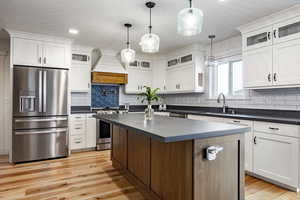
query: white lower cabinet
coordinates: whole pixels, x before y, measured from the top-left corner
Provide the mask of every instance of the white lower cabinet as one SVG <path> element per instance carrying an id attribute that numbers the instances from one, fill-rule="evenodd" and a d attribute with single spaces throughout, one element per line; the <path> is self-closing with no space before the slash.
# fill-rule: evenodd
<path id="1" fill-rule="evenodd" d="M 254 173 L 272 180 L 285 184 L 294 188 L 299 188 L 299 138 L 291 137 L 289 135 L 294 133 L 295 129 L 300 130 L 297 126 L 286 125 L 282 124 L 278 124 L 263 122 L 254 122 L 254 134 L 253 157 L 253 165 Z"/>
<path id="2" fill-rule="evenodd" d="M 86 146 L 87 148 L 91 148 L 96 147 L 96 119 L 92 116 L 95 114 L 89 114 L 87 115 L 86 126 L 87 127 L 86 130 L 87 134 L 86 135 Z"/>
<path id="3" fill-rule="evenodd" d="M 71 150 L 75 150 L 88 148 L 92 148 L 96 147 L 96 119 L 91 116 L 94 114 L 72 114 L 70 118 L 70 146 Z"/>
<path id="4" fill-rule="evenodd" d="M 245 170 L 252 173 L 276 182 L 285 185 L 294 190 L 300 188 L 299 176 L 300 166 L 299 164 L 300 160 L 299 147 L 300 127 L 296 125 L 281 124 L 277 123 L 261 122 L 244 120 L 227 118 L 196 115 L 188 115 L 188 119 L 202 120 L 214 122 L 222 122 L 234 124 L 251 127 L 251 131 L 245 133 Z"/>
<path id="5" fill-rule="evenodd" d="M 253 172 L 253 134 L 253 121 L 244 120 L 234 119 L 224 118 L 224 122 L 234 124 L 249 127 L 252 129 L 250 131 L 245 133 L 245 142 L 244 140 L 245 148 L 245 170 L 251 172 Z"/>

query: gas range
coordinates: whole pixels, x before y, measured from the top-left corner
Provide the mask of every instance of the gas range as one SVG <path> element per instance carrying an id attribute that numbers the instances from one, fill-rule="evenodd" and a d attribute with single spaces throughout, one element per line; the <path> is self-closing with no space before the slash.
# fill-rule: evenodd
<path id="1" fill-rule="evenodd" d="M 116 114 L 120 113 L 120 114 L 128 112 L 128 110 L 122 109 L 121 109 L 118 107 L 109 107 L 105 108 L 97 108 L 92 110 L 94 111 L 98 114 Z"/>

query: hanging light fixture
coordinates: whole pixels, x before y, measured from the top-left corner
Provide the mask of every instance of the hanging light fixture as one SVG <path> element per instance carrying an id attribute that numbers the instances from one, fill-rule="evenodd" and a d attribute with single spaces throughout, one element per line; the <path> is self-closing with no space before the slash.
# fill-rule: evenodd
<path id="1" fill-rule="evenodd" d="M 127 43 L 126 41 L 127 48 L 122 50 L 121 53 L 121 61 L 127 65 L 128 65 L 133 62 L 134 62 L 135 58 L 135 52 L 134 50 L 130 48 L 129 35 L 129 28 L 133 27 L 132 26 L 132 24 L 127 23 L 123 25 L 127 28 Z"/>
<path id="2" fill-rule="evenodd" d="M 148 2 L 145 4 L 150 10 L 150 18 L 149 33 L 146 34 L 142 36 L 141 40 L 139 44 L 140 44 L 143 52 L 150 53 L 155 53 L 159 51 L 159 47 L 160 39 L 158 35 L 152 33 L 152 18 L 151 20 L 152 15 L 151 10 L 155 5 L 155 3 L 153 2 Z"/>
<path id="3" fill-rule="evenodd" d="M 208 67 L 213 67 L 217 65 L 219 63 L 216 60 L 215 56 L 213 56 L 213 40 L 214 40 L 216 36 L 214 35 L 209 35 L 208 37 L 210 40 L 210 55 L 208 55 L 206 61 L 205 60 L 205 65 Z"/>
<path id="4" fill-rule="evenodd" d="M 201 33 L 203 24 L 203 14 L 202 10 L 199 9 L 192 6 L 192 0 L 189 0 L 190 6 L 189 8 L 186 8 L 182 10 L 178 13 L 177 20 L 177 30 L 179 34 L 186 36 L 193 36 L 198 34 Z"/>

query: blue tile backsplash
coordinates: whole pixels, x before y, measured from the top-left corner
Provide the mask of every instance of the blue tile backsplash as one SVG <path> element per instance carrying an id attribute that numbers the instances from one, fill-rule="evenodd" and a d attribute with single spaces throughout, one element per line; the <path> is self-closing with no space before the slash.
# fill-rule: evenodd
<path id="1" fill-rule="evenodd" d="M 91 95 L 92 99 L 92 107 L 95 108 L 116 107 L 120 106 L 119 105 L 119 86 L 111 85 L 92 85 Z"/>

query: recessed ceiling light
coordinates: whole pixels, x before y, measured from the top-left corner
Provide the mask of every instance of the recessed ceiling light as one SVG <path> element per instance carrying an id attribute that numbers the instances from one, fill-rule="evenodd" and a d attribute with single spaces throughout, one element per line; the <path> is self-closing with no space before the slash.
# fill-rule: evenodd
<path id="1" fill-rule="evenodd" d="M 227 0 L 219 0 L 219 2 L 225 2 Z"/>
<path id="2" fill-rule="evenodd" d="M 69 33 L 75 35 L 79 33 L 79 31 L 77 29 L 71 28 L 68 30 Z"/>

